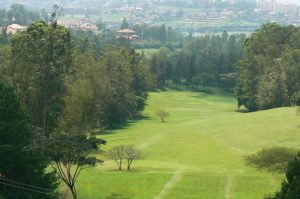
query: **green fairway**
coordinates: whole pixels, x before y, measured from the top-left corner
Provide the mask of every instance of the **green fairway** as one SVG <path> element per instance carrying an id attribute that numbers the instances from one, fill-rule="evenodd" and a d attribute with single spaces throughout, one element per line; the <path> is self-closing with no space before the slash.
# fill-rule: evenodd
<path id="1" fill-rule="evenodd" d="M 192 92 L 165 91 L 167 92 L 155 92 L 150 94 L 148 105 L 144 113 L 145 119 L 133 122 L 119 130 L 115 130 L 98 136 L 107 140 L 108 144 L 103 149 L 105 150 L 114 146 L 124 144 L 134 144 L 145 152 L 145 160 L 133 162 L 133 172 L 117 172 L 113 161 L 106 161 L 104 165 L 83 171 L 78 183 L 79 199 L 99 199 L 104 198 L 112 193 L 117 193 L 133 199 L 260 199 L 267 194 L 274 192 L 279 188 L 283 176 L 262 172 L 245 165 L 244 156 L 257 151 L 264 147 L 279 146 L 300 147 L 300 131 L 299 126 L 300 120 L 295 108 L 282 108 L 252 113 L 241 113 L 235 112 L 236 102 L 233 97 L 218 95 L 210 95 Z M 167 123 L 161 123 L 154 113 L 159 109 L 165 109 L 171 114 Z"/>
<path id="2" fill-rule="evenodd" d="M 147 49 L 141 49 L 137 50 L 137 52 L 142 53 L 142 51 L 147 58 L 151 58 L 152 56 L 160 51 L 160 48 L 151 48 Z"/>

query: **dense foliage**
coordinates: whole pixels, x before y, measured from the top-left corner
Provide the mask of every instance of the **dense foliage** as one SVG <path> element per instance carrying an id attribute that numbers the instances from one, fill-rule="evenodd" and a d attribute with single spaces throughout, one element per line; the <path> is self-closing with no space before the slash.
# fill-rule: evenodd
<path id="1" fill-rule="evenodd" d="M 266 199 L 298 199 L 300 196 L 300 188 L 299 190 L 300 184 L 300 153 L 296 158 L 289 163 L 286 174 L 286 179 L 282 184 L 282 186 L 279 192 L 278 192 L 273 196 L 266 197 Z"/>
<path id="2" fill-rule="evenodd" d="M 56 198 L 54 193 L 57 186 L 56 179 L 53 173 L 46 173 L 47 164 L 47 160 L 46 156 L 40 156 L 35 151 L 29 150 L 30 146 L 34 141 L 36 137 L 36 134 L 29 121 L 22 107 L 17 98 L 13 89 L 7 87 L 0 83 L 0 158 L 0 192 L 3 199 L 49 199 Z M 12 183 L 12 181 L 22 183 L 20 184 Z M 37 189 L 34 187 L 42 187 L 42 189 Z"/>
<path id="3" fill-rule="evenodd" d="M 136 33 L 142 37 L 142 39 L 156 41 L 158 41 L 164 44 L 169 43 L 179 42 L 183 37 L 184 36 L 171 28 L 173 27 L 166 27 L 166 25 L 156 26 L 149 26 L 145 24 L 143 25 L 134 25 L 133 24 L 132 29 L 136 31 Z"/>
<path id="4" fill-rule="evenodd" d="M 63 108 L 63 96 L 65 91 L 64 86 L 64 79 L 70 71 L 72 62 L 71 57 L 71 40 L 69 31 L 65 28 L 61 26 L 57 26 L 56 23 L 49 25 L 42 21 L 31 24 L 26 31 L 20 33 L 13 37 L 11 42 L 12 54 L 11 60 L 12 60 L 11 68 L 6 71 L 19 96 L 22 101 L 27 107 L 33 118 L 35 125 L 43 129 L 45 135 L 49 135 L 57 125 L 60 114 Z"/>
<path id="5" fill-rule="evenodd" d="M 42 139 L 39 140 L 39 143 L 35 144 L 35 147 L 41 154 L 43 156 L 49 157 L 49 162 L 55 173 L 56 173 L 69 189 L 73 197 L 73 199 L 77 199 L 76 181 L 77 181 L 81 171 L 87 168 L 94 167 L 99 163 L 102 165 L 103 161 L 91 155 L 94 151 L 99 151 L 101 145 L 106 144 L 106 141 L 99 139 L 95 137 L 88 137 L 85 135 L 81 134 L 72 136 L 68 135 L 57 135 L 50 138 Z"/>
<path id="6" fill-rule="evenodd" d="M 112 127 L 124 123 L 127 119 L 131 119 L 144 109 L 148 95 L 148 89 L 150 86 L 150 79 L 151 75 L 143 57 L 134 51 L 123 48 L 118 48 L 111 46 L 107 46 L 100 57 L 94 55 L 93 47 L 89 48 L 85 51 L 77 52 L 78 53 L 74 59 L 74 72 L 72 76 L 69 76 L 67 83 L 67 92 L 65 98 L 65 108 L 62 116 L 61 127 L 64 130 L 72 130 L 72 132 L 77 132 L 89 129 Z"/>
<path id="7" fill-rule="evenodd" d="M 256 31 L 246 42 L 244 48 L 245 55 L 238 65 L 238 81 L 236 89 L 236 94 L 239 107 L 243 105 L 249 110 L 253 111 L 291 105 L 300 104 L 300 45 L 300 29 L 291 25 L 289 26 L 282 26 L 275 24 L 266 24 Z"/>
<path id="8" fill-rule="evenodd" d="M 184 83 L 192 85 L 195 84 L 200 84 L 204 86 L 218 85 L 230 89 L 234 87 L 235 83 L 235 63 L 242 57 L 242 46 L 245 40 L 245 35 L 228 35 L 225 31 L 221 36 L 217 35 L 200 37 L 198 38 L 191 38 L 179 53 L 175 51 L 174 53 L 166 53 L 165 50 L 153 56 L 150 62 L 151 67 L 157 76 L 157 86 L 164 86 L 170 79 L 176 84 Z"/>
<path id="9" fill-rule="evenodd" d="M 0 63 L 1 79 L 13 86 L 21 100 L 31 115 L 35 126 L 40 127 L 47 136 L 55 130 L 74 133 L 85 132 L 92 129 L 112 127 L 118 125 L 135 116 L 144 109 L 148 95 L 148 91 L 152 84 L 153 79 L 145 57 L 130 49 L 108 45 L 111 40 L 106 40 L 103 36 L 87 38 L 76 35 L 72 36 L 68 30 L 55 24 L 48 25 L 44 22 L 37 22 L 30 25 L 27 30 L 13 37 L 10 48 L 6 46 L 1 47 Z"/>

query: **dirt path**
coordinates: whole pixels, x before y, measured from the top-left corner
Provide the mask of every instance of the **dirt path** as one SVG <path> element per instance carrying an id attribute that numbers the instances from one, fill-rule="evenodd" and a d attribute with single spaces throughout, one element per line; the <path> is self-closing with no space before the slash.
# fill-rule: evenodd
<path id="1" fill-rule="evenodd" d="M 228 199 L 232 199 L 233 195 L 234 187 L 234 181 L 233 177 L 228 177 L 227 180 L 226 191 L 225 195 L 226 193 L 225 198 Z"/>
<path id="2" fill-rule="evenodd" d="M 170 180 L 166 183 L 162 189 L 153 199 L 162 199 L 174 186 L 177 182 L 179 182 L 183 175 L 182 172 L 184 170 L 179 170 L 177 171 L 176 171 Z"/>
<path id="3" fill-rule="evenodd" d="M 145 143 L 138 145 L 138 149 L 139 148 L 143 149 L 146 148 L 151 145 L 162 139 L 163 136 L 161 134 L 157 134 L 159 135 L 156 135 L 148 139 Z"/>

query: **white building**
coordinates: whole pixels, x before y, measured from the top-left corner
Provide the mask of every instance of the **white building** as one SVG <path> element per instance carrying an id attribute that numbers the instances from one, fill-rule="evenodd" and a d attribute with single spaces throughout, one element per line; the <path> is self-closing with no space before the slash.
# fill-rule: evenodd
<path id="1" fill-rule="evenodd" d="M 15 34 L 24 30 L 25 30 L 25 27 L 17 24 L 12 24 L 8 26 L 6 32 L 8 34 L 14 35 Z"/>

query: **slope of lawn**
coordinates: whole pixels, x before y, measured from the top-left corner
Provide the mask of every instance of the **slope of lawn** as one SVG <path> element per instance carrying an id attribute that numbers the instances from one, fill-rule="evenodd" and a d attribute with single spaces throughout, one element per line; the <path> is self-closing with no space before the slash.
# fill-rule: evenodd
<path id="1" fill-rule="evenodd" d="M 262 199 L 265 195 L 276 191 L 279 187 L 283 176 L 258 171 L 246 165 L 244 161 L 244 156 L 257 151 L 265 147 L 277 146 L 300 147 L 300 120 L 295 108 L 282 108 L 252 113 L 235 113 L 236 105 L 235 99 L 229 96 L 213 95 L 191 92 L 167 91 L 151 93 L 147 107 L 144 113 L 145 118 L 131 123 L 122 129 L 111 131 L 98 136 L 107 140 L 108 144 L 103 148 L 104 150 L 117 145 L 134 145 L 141 148 L 146 156 L 145 160 L 133 162 L 133 172 L 117 172 L 113 161 L 106 161 L 105 165 L 84 171 L 80 177 L 78 184 L 79 199 L 99 199 L 104 198 L 112 193 L 117 193 L 132 199 L 243 199 Z M 167 123 L 161 123 L 154 113 L 159 109 L 165 109 L 171 114 Z"/>

